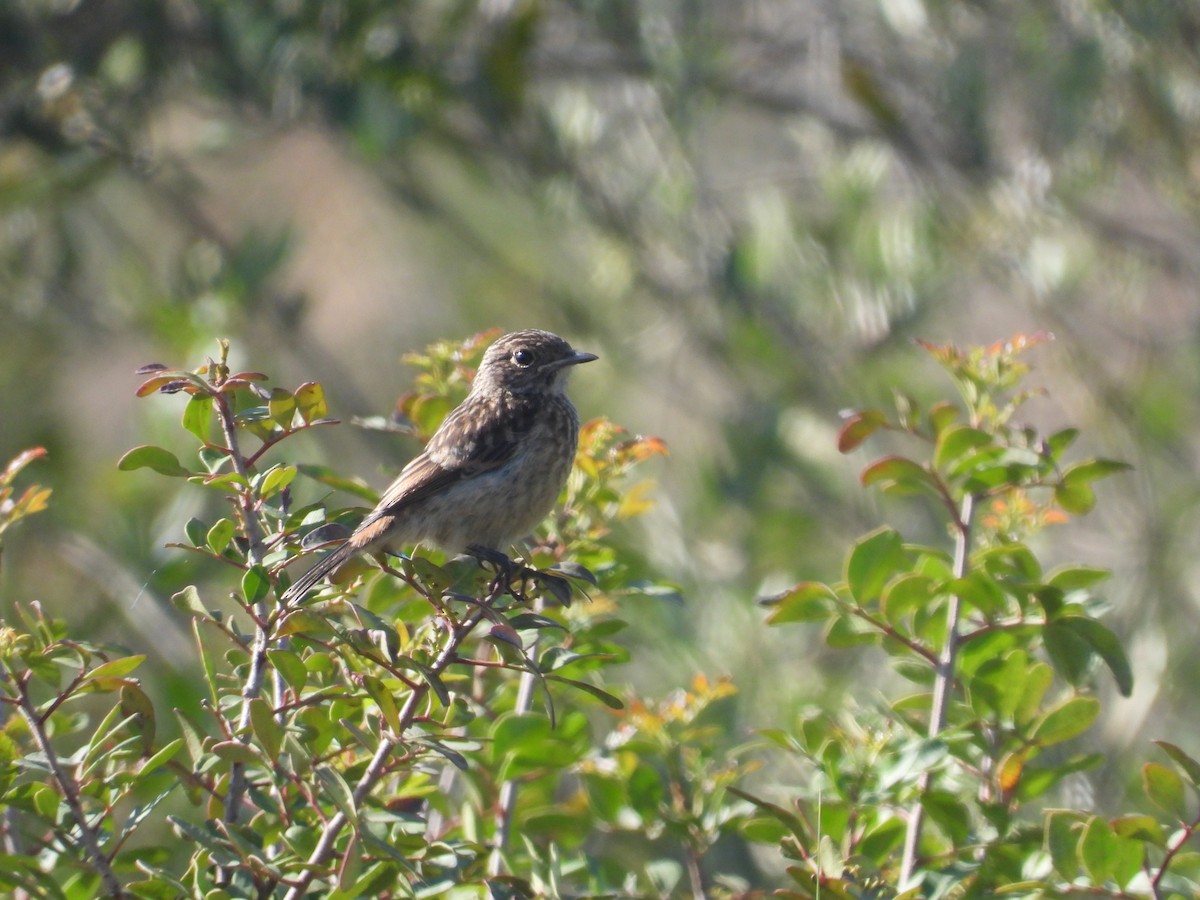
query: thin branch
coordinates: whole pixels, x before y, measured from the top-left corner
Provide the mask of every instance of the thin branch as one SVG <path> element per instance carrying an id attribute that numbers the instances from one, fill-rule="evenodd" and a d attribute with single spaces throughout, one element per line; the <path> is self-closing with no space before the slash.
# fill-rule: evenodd
<path id="1" fill-rule="evenodd" d="M 45 759 L 52 776 L 57 784 L 79 830 L 81 844 L 87 859 L 100 876 L 107 896 L 121 899 L 127 895 L 111 867 L 108 858 L 101 848 L 101 840 L 98 830 L 92 826 L 83 807 L 78 784 L 62 765 L 46 732 L 44 720 L 38 715 L 28 692 L 27 679 L 20 677 L 13 677 L 19 700 L 18 708 Z"/>
<path id="2" fill-rule="evenodd" d="M 427 680 L 411 690 L 399 714 L 399 727 L 395 734 L 382 733 L 378 748 L 352 792 L 353 807 L 357 809 L 386 774 L 389 762 L 404 733 L 416 718 L 417 709 L 430 691 L 430 684 Z M 331 859 L 337 838 L 349 822 L 349 817 L 340 809 L 325 825 L 300 877 L 291 883 L 284 900 L 301 900 L 318 873 Z M 487 610 L 505 591 L 505 587 L 498 578 L 485 601 L 473 609 L 453 629 L 446 644 L 430 667 L 430 676 L 437 677 L 451 664 L 457 661 L 458 648 L 484 617 Z"/>
<path id="3" fill-rule="evenodd" d="M 503 867 L 503 855 L 509 841 L 513 814 L 515 809 L 518 789 L 517 779 L 509 778 L 502 783 L 495 812 L 495 832 L 494 845 L 488 863 L 488 873 L 492 876 L 501 875 Z M 527 667 L 522 673 L 513 712 L 518 716 L 528 714 L 533 709 L 533 698 L 537 675 Z M 534 607 L 535 612 L 542 612 L 545 604 L 540 597 Z M 536 652 L 540 638 L 540 632 L 529 651 Z"/>
<path id="4" fill-rule="evenodd" d="M 251 566 L 261 566 L 265 555 L 262 532 L 260 528 L 256 503 L 249 487 L 249 470 L 239 448 L 235 419 L 226 394 L 218 392 L 213 395 L 214 407 L 229 450 L 229 457 L 235 471 L 247 484 L 237 495 L 237 501 L 247 542 L 247 559 Z M 254 633 L 249 670 L 242 693 L 242 703 L 233 737 L 244 743 L 248 743 L 251 720 L 251 705 L 262 693 L 268 661 L 269 637 L 267 627 L 269 612 L 266 599 L 259 599 L 253 606 Z M 245 765 L 235 761 L 231 767 L 229 785 L 224 802 L 223 821 L 228 824 L 237 823 L 242 798 L 246 790 Z"/>
<path id="5" fill-rule="evenodd" d="M 927 736 L 931 740 L 936 738 L 944 728 L 951 693 L 954 684 L 957 656 L 960 643 L 960 628 L 961 598 L 952 594 L 947 609 L 947 633 L 944 647 L 937 664 Z M 932 773 L 927 771 L 922 773 L 918 782 L 918 796 L 909 815 L 901 864 L 899 884 L 903 890 L 912 877 L 916 864 L 924 814 L 922 801 L 932 782 Z M 964 496 L 960 510 L 956 510 L 956 538 L 953 570 L 956 579 L 964 578 L 968 571 L 974 497 L 969 493 Z"/>

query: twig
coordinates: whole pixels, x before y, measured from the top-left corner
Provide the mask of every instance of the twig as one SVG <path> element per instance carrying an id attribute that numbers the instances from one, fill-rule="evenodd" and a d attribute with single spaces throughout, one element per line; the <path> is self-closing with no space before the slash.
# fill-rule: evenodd
<path id="1" fill-rule="evenodd" d="M 937 666 L 927 735 L 930 740 L 936 738 L 944 728 L 951 693 L 954 683 L 957 655 L 960 644 L 959 635 L 961 600 L 957 595 L 951 595 L 947 610 L 947 631 L 945 643 Z M 912 877 L 917 862 L 918 846 L 923 824 L 924 813 L 922 801 L 932 782 L 932 772 L 924 771 L 918 780 L 918 796 L 909 815 L 902 858 L 899 882 L 902 891 Z M 954 575 L 956 579 L 964 578 L 968 570 L 974 496 L 968 492 L 963 498 L 961 508 L 956 514 L 955 531 Z"/>
<path id="2" fill-rule="evenodd" d="M 412 689 L 399 713 L 399 727 L 395 734 L 381 733 L 379 746 L 352 792 L 353 805 L 356 810 L 386 773 L 393 752 L 404 733 L 415 719 L 417 709 L 430 690 L 429 682 L 425 681 Z M 326 823 L 301 875 L 291 882 L 284 900 L 301 900 L 313 880 L 332 856 L 335 842 L 343 829 L 349 822 L 349 817 L 340 809 Z M 429 669 L 430 676 L 437 677 L 451 664 L 457 661 L 458 648 L 483 618 L 494 601 L 504 593 L 504 586 L 498 582 L 484 602 L 470 611 L 453 629 L 447 642 Z"/>
<path id="3" fill-rule="evenodd" d="M 492 876 L 500 876 L 503 866 L 503 855 L 509 840 L 513 813 L 515 809 L 518 787 L 517 779 L 509 778 L 502 783 L 499 794 L 495 814 L 495 832 L 494 845 L 488 863 L 488 873 Z M 527 668 L 522 673 L 513 712 L 518 716 L 528 714 L 533 709 L 533 698 L 536 681 L 536 674 Z M 540 613 L 544 607 L 544 601 L 539 597 L 533 610 Z M 536 653 L 539 640 L 535 639 L 529 652 Z"/>
<path id="4" fill-rule="evenodd" d="M 246 481 L 247 486 L 236 495 L 247 542 L 247 558 L 251 566 L 261 566 L 264 557 L 262 533 L 259 526 L 256 505 L 249 488 L 249 471 L 239 448 L 234 416 L 226 395 L 218 392 L 214 394 L 214 407 L 223 432 L 234 471 Z M 248 742 L 251 719 L 251 703 L 261 695 L 268 661 L 268 607 L 264 598 L 254 603 L 254 635 L 251 651 L 250 667 L 242 693 L 242 702 L 234 737 L 244 743 Z M 235 761 L 231 767 L 229 786 L 224 803 L 223 821 L 228 824 L 236 823 L 243 794 L 246 790 L 245 765 Z"/>
<path id="5" fill-rule="evenodd" d="M 91 864 L 100 875 L 107 897 L 120 898 L 127 896 L 121 883 L 111 868 L 108 858 L 101 849 L 101 840 L 97 829 L 92 826 L 82 805 L 78 784 L 62 765 L 46 732 L 44 719 L 37 713 L 28 692 L 26 677 L 13 676 L 19 699 L 18 707 L 44 758 L 52 776 L 57 784 L 79 830 L 82 847 Z"/>

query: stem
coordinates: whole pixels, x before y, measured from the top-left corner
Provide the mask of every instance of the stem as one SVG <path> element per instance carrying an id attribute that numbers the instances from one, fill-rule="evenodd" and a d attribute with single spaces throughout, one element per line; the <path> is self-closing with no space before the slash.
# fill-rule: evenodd
<path id="1" fill-rule="evenodd" d="M 224 436 L 234 471 L 247 482 L 247 486 L 236 495 L 247 543 L 247 559 L 251 566 L 261 566 L 264 555 L 263 537 L 257 516 L 256 504 L 249 486 L 249 470 L 239 448 L 234 415 L 225 394 L 215 393 L 214 405 Z M 269 646 L 268 625 L 269 612 L 265 599 L 254 603 L 254 635 L 251 650 L 250 668 L 242 692 L 242 703 L 233 736 L 244 743 L 249 741 L 251 703 L 262 694 L 268 660 L 267 651 Z M 229 786 L 224 804 L 223 821 L 228 824 L 236 823 L 242 799 L 246 789 L 245 768 L 244 763 L 234 762 L 231 767 Z"/>
<path id="2" fill-rule="evenodd" d="M 82 847 L 86 856 L 101 878 L 107 896 L 117 898 L 127 896 L 101 848 L 101 839 L 98 831 L 90 824 L 81 799 L 78 785 L 59 760 L 45 730 L 43 718 L 38 715 L 27 690 L 27 679 L 18 676 L 13 679 L 17 688 L 19 701 L 18 708 L 46 761 L 48 767 L 63 796 L 79 829 Z"/>
<path id="3" fill-rule="evenodd" d="M 954 684 L 957 655 L 960 644 L 959 628 L 960 624 L 961 600 L 957 595 L 951 595 L 947 610 L 947 633 L 944 647 L 937 664 L 927 737 L 934 740 L 944 728 L 951 693 Z M 899 884 L 902 890 L 910 882 L 917 862 L 918 846 L 923 824 L 924 813 L 922 799 L 932 783 L 932 774 L 927 771 L 922 773 L 918 781 L 918 796 L 909 815 L 901 864 Z M 964 578 L 968 570 L 974 496 L 968 493 L 964 496 L 954 524 L 956 532 L 953 570 L 956 579 Z"/>
<path id="4" fill-rule="evenodd" d="M 510 835 L 513 813 L 515 809 L 518 787 L 518 782 L 512 777 L 501 784 L 495 815 L 495 836 L 493 850 L 488 863 L 488 874 L 493 877 L 501 874 L 503 866 L 503 852 L 507 847 Z M 532 711 L 536 675 L 526 668 L 521 676 L 514 708 L 515 715 L 524 715 Z M 534 606 L 536 612 L 542 612 L 545 603 L 539 597 Z M 530 648 L 530 654 L 536 653 L 541 633 Z"/>
<path id="5" fill-rule="evenodd" d="M 424 681 L 412 690 L 399 714 L 399 728 L 396 734 L 381 733 L 379 746 L 352 793 L 354 806 L 356 810 L 384 776 L 393 751 L 404 733 L 414 720 L 418 707 L 430 690 L 429 681 Z M 301 900 L 318 872 L 332 857 L 335 842 L 341 831 L 349 822 L 347 815 L 339 810 L 325 825 L 304 869 L 297 879 L 292 881 L 284 900 Z M 498 583 L 483 603 L 471 610 L 453 630 L 446 644 L 430 668 L 431 675 L 438 676 L 452 663 L 456 661 L 458 648 L 484 616 L 488 608 L 503 593 L 504 587 Z"/>
<path id="6" fill-rule="evenodd" d="M 1184 825 L 1183 829 L 1174 845 L 1167 848 L 1158 870 L 1151 879 L 1150 883 L 1153 896 L 1156 900 L 1162 900 L 1162 881 L 1167 873 L 1169 867 L 1175 856 L 1200 829 L 1200 816 L 1198 816 L 1188 824 Z"/>

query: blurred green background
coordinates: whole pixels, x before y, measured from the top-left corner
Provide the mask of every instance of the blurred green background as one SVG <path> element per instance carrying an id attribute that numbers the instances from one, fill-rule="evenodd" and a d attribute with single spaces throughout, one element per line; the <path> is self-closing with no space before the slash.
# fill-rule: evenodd
<path id="1" fill-rule="evenodd" d="M 573 379 L 582 416 L 604 416 L 670 444 L 652 516 L 618 539 L 645 574 L 679 583 L 683 600 L 644 600 L 627 611 L 636 652 L 627 677 L 651 694 L 685 684 L 695 670 L 732 675 L 740 688 L 735 729 L 786 723 L 802 702 L 884 686 L 883 660 L 829 653 L 813 629 L 765 629 L 753 597 L 802 578 L 836 579 L 848 541 L 887 516 L 911 539 L 944 541 L 920 506 L 883 502 L 856 487 L 865 452 L 843 459 L 833 446 L 842 408 L 888 403 L 896 388 L 928 401 L 951 390 L 911 338 L 972 344 L 1047 329 L 1058 339 L 1032 355 L 1047 395 L 1026 407 L 1039 424 L 1081 426 L 1085 451 L 1132 461 L 1137 472 L 1103 485 L 1098 511 L 1043 535 L 1045 561 L 1075 560 L 1114 568 L 1111 623 L 1130 647 L 1137 683 L 1132 699 L 1111 698 L 1106 727 L 1092 739 L 1131 761 L 1158 735 L 1197 750 L 1198 468 L 1200 225 L 1200 6 L 1162 1 L 984 3 L 947 0 L 76 0 L 7 0 L 0 12 L 0 460 L 38 444 L 51 454 L 27 475 L 55 488 L 52 509 L 12 535 L 0 570 L 0 601 L 40 600 L 89 636 L 156 652 L 167 688 L 191 663 L 190 637 L 163 598 L 188 582 L 215 576 L 169 547 L 203 498 L 146 472 L 118 473 L 114 463 L 129 446 L 150 441 L 191 453 L 171 398 L 134 399 L 138 364 L 197 365 L 229 336 L 236 361 L 288 386 L 320 380 L 339 419 L 387 413 L 412 376 L 399 357 L 437 338 L 458 338 L 488 327 L 548 327 L 603 358 Z M 411 443 L 343 425 L 287 446 L 381 487 L 415 449 Z M 1120 801 L 1120 766 L 1095 791 L 1108 802 Z"/>

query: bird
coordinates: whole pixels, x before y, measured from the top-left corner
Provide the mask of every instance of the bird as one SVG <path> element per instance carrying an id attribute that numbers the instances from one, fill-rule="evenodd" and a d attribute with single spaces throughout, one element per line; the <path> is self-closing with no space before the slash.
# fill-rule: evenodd
<path id="1" fill-rule="evenodd" d="M 570 472 L 578 443 L 579 417 L 564 389 L 572 367 L 598 359 L 595 354 L 575 350 L 566 340 L 548 331 L 529 329 L 502 335 L 487 348 L 466 398 L 445 419 L 421 452 L 403 468 L 373 509 L 343 543 L 297 579 L 280 597 L 284 606 L 301 601 L 320 581 L 357 555 L 413 544 L 430 544 L 449 552 L 469 552 L 486 559 L 507 559 L 502 550 L 530 532 L 551 510 Z"/>

